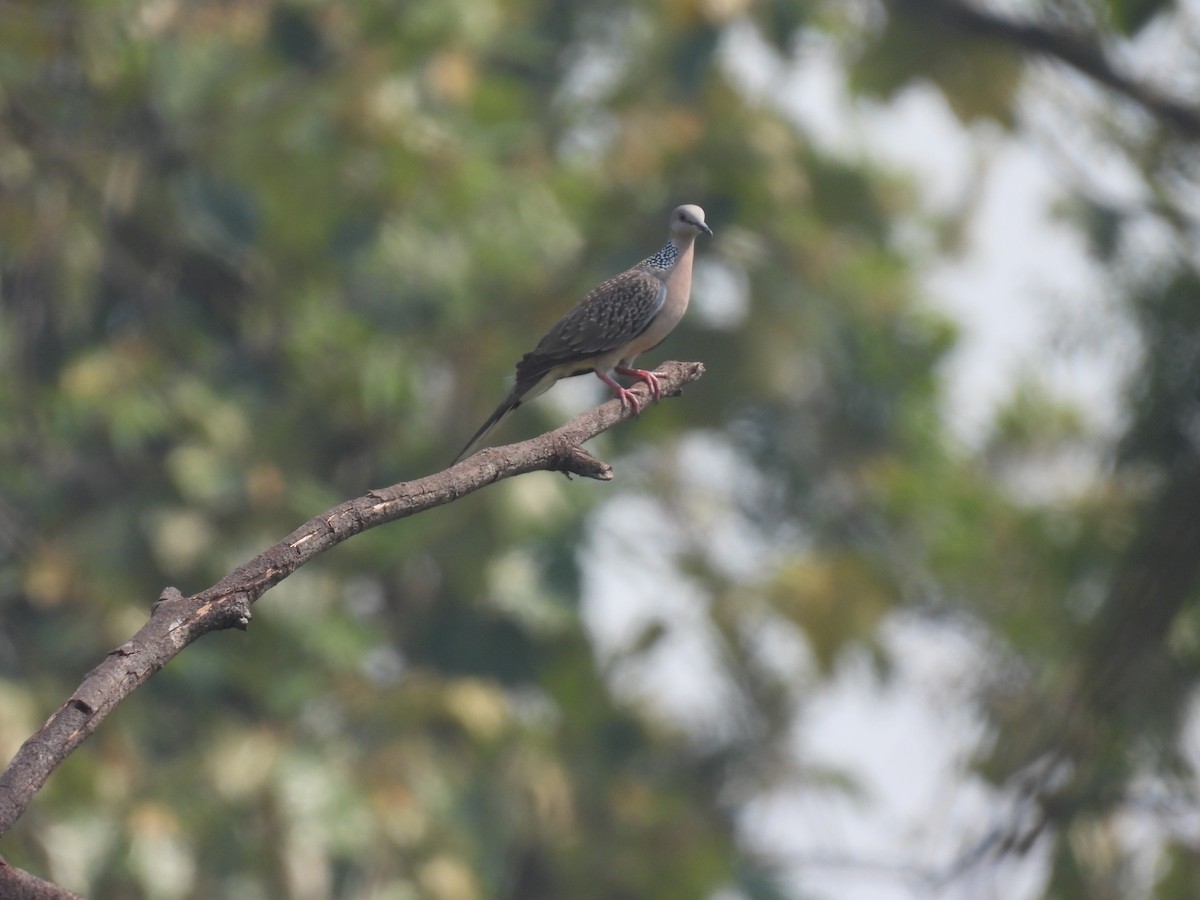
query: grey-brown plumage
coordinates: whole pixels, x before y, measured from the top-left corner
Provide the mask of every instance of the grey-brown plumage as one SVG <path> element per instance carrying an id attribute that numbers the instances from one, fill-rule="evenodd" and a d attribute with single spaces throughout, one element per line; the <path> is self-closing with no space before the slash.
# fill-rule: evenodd
<path id="1" fill-rule="evenodd" d="M 517 364 L 515 383 L 507 396 L 456 457 L 456 463 L 513 409 L 548 390 L 558 379 L 593 372 L 627 405 L 640 412 L 638 397 L 613 379 L 613 372 L 645 381 L 655 399 L 661 395 L 658 380 L 653 372 L 630 367 L 638 355 L 658 345 L 680 321 L 689 303 L 694 240 L 700 232 L 712 235 L 700 206 L 682 205 L 671 213 L 668 243 L 659 251 L 630 269 L 601 283 L 559 320 Z"/>

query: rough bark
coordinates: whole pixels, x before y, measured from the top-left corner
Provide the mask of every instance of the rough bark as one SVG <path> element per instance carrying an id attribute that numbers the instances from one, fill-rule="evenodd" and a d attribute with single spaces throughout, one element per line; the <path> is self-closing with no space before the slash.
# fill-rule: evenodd
<path id="1" fill-rule="evenodd" d="M 21 869 L 12 866 L 0 857 L 0 896 L 6 900 L 82 900 L 79 896 L 52 883 L 43 880 Z"/>

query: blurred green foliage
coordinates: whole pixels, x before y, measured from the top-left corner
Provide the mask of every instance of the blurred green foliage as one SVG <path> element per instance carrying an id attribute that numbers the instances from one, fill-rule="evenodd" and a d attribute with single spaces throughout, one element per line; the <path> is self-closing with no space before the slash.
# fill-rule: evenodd
<path id="1" fill-rule="evenodd" d="M 807 38 L 836 43 L 853 90 L 883 100 L 918 82 L 935 85 L 959 118 L 1017 128 L 1028 53 L 960 35 L 950 23 L 836 3 L 474 0 L 339 3 L 8 0 L 0 8 L 0 748 L 11 753 L 98 659 L 139 627 L 164 584 L 199 591 L 315 513 L 368 489 L 440 469 L 498 397 L 514 359 L 583 290 L 657 248 L 672 204 L 700 202 L 719 237 L 700 246 L 696 309 L 661 353 L 705 361 L 710 374 L 685 396 L 597 442 L 621 466 L 611 488 L 533 475 L 351 541 L 289 579 L 258 604 L 252 628 L 195 644 L 133 697 L 55 775 L 0 848 L 9 861 L 96 898 L 704 897 L 724 888 L 756 900 L 789 895 L 782 866 L 747 844 L 738 828 L 744 787 L 852 789 L 838 774 L 781 764 L 808 691 L 855 651 L 890 669 L 879 628 L 896 612 L 961 619 L 983 634 L 994 658 L 973 687 L 992 735 L 976 770 L 1001 786 L 1053 754 L 1081 777 L 1038 799 L 1054 843 L 1047 897 L 1123 896 L 1129 858 L 1087 844 L 1151 778 L 1181 784 L 1194 775 L 1176 752 L 1199 666 L 1195 586 L 1185 576 L 1129 658 L 1159 702 L 1142 709 L 1101 690 L 1078 696 L 1124 613 L 1121 573 L 1163 492 L 1188 488 L 1195 448 L 1197 292 L 1185 216 L 1169 199 L 1193 152 L 1162 130 L 1123 147 L 1157 202 L 1129 213 L 1081 195 L 1076 217 L 1129 312 L 1147 359 L 1128 391 L 1125 440 L 1108 447 L 1034 384 L 1020 385 L 978 454 L 955 445 L 942 424 L 941 366 L 955 342 L 954 328 L 920 301 L 915 275 L 925 263 L 896 234 L 923 214 L 898 174 L 815 147 L 774 102 L 746 91 L 729 60 L 736 35 L 754 30 L 763 56 L 792 57 Z M 596 508 L 611 497 L 651 501 L 669 528 L 631 519 L 626 529 L 698 592 L 734 700 L 725 729 L 704 738 L 617 690 L 581 619 L 584 561 L 594 561 Z M 1012 484 L 1083 444 L 1109 463 L 1082 495 L 1027 496 Z M 1110 0 L 1074 5 L 1098 40 L 1139 33 L 1172 3 Z M 813 677 L 799 682 L 761 663 L 752 635 L 763 626 L 801 638 L 812 653 Z M 1167 835 L 1156 897 L 1192 897 L 1200 884 L 1195 847 Z M 721 522 L 773 549 L 752 577 L 719 563 Z M 1149 217 L 1176 236 L 1173 255 L 1150 272 L 1125 235 Z M 497 440 L 530 435 L 562 418 L 543 400 L 514 415 Z M 686 470 L 695 437 L 721 444 L 724 463 L 713 471 Z M 674 627 L 660 622 L 625 651 L 648 654 Z"/>

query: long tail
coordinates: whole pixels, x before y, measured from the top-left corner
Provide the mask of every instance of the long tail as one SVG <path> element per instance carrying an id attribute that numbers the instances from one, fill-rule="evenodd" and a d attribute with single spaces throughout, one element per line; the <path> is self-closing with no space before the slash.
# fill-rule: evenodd
<path id="1" fill-rule="evenodd" d="M 508 395 L 496 408 L 488 418 L 467 443 L 455 458 L 452 465 L 458 462 L 480 441 L 497 426 L 504 416 L 521 405 L 523 398 L 515 386 Z"/>

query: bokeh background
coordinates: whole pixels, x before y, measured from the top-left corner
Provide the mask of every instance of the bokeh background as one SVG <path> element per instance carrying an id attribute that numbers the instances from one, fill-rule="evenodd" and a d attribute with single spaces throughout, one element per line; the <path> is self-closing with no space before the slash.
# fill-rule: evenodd
<path id="1" fill-rule="evenodd" d="M 1200 895 L 1197 680 L 1200 675 L 1200 286 L 1197 269 L 1200 8 L 1165 0 L 982 1 L 578 0 L 225 0 L 2 0 L 0 15 L 0 749 L 5 760 L 107 652 L 137 630 L 164 584 L 194 593 L 335 502 L 441 469 L 500 397 L 513 362 L 586 289 L 658 248 L 674 204 L 701 203 L 717 238 L 700 240 L 692 311 L 656 358 L 703 360 L 709 374 L 685 393 L 593 442 L 618 473 L 610 485 L 534 473 L 349 541 L 265 595 L 249 631 L 205 637 L 133 696 L 59 769 L 0 847 L 7 861 L 94 898 L 747 898 L 1189 898 Z M 576 379 L 516 413 L 493 439 L 514 441 L 558 424 L 603 395 L 594 379 Z"/>

